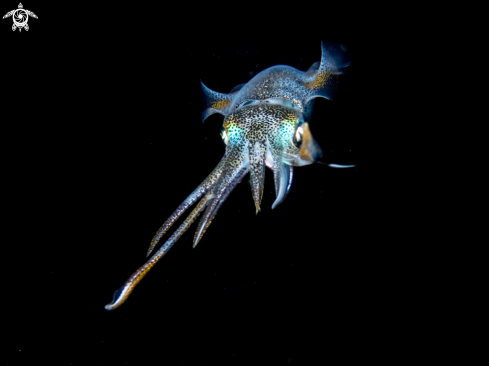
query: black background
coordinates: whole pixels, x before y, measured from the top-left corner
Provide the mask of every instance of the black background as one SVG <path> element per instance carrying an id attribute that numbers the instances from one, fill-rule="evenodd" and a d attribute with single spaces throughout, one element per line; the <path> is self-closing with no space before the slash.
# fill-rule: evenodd
<path id="1" fill-rule="evenodd" d="M 371 136 L 379 119 L 375 91 L 379 69 L 372 69 L 371 48 L 375 48 L 376 39 L 366 41 L 364 23 L 354 23 L 347 12 L 320 20 L 279 19 L 253 16 L 239 20 L 203 17 L 193 22 L 182 12 L 165 12 L 165 8 L 132 5 L 91 9 L 88 5 L 68 12 L 24 2 L 24 7 L 36 13 L 40 19 L 29 19 L 30 31 L 11 31 L 12 19 L 1 21 L 3 91 L 3 152 L 6 222 L 6 239 L 2 270 L 6 284 L 4 302 L 7 340 L 2 346 L 2 365 L 37 364 L 40 360 L 50 365 L 80 365 L 332 363 L 347 364 L 361 360 L 387 359 L 403 315 L 395 314 L 399 304 L 407 302 L 397 290 L 404 286 L 399 268 L 403 253 L 392 244 L 401 241 L 402 233 L 392 234 L 390 213 L 383 194 L 390 188 L 389 176 L 378 177 L 372 168 L 383 161 L 371 161 Z M 339 90 L 333 101 L 318 99 L 311 122 L 312 133 L 323 149 L 325 162 L 358 165 L 355 169 L 331 169 L 319 164 L 297 168 L 290 194 L 278 208 L 270 210 L 275 197 L 272 171 L 267 171 L 262 211 L 256 216 L 250 188 L 246 178 L 229 197 L 196 249 L 192 249 L 194 225 L 137 287 L 126 303 L 111 313 L 103 309 L 114 293 L 145 260 L 146 251 L 155 232 L 172 212 L 215 167 L 225 151 L 219 135 L 223 118 L 216 114 L 201 124 L 200 79 L 210 88 L 224 93 L 272 65 L 285 64 L 304 71 L 321 56 L 320 40 L 344 44 L 351 52 L 353 63 L 341 78 Z"/>

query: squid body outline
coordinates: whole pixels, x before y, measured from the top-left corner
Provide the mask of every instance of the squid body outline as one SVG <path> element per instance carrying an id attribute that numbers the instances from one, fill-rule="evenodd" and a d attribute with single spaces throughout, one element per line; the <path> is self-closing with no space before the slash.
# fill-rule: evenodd
<path id="1" fill-rule="evenodd" d="M 208 88 L 201 82 L 205 109 L 202 114 L 202 121 L 216 112 L 225 116 L 221 135 L 226 147 L 224 156 L 212 172 L 183 202 L 158 230 L 149 247 L 147 255 L 148 258 L 160 240 L 178 218 L 192 205 L 198 203 L 180 226 L 174 232 L 161 247 L 145 264 L 132 274 L 122 287 L 114 293 L 113 301 L 104 307 L 108 310 L 112 310 L 120 306 L 128 297 L 135 287 L 147 273 L 202 213 L 193 241 L 193 248 L 197 245 L 219 209 L 231 192 L 249 171 L 253 198 L 257 214 L 259 210 L 264 188 L 265 166 L 273 170 L 276 199 L 272 206 L 272 210 L 285 199 L 291 187 L 293 175 L 293 167 L 311 164 L 322 157 L 322 150 L 312 136 L 308 122 L 310 118 L 315 98 L 319 97 L 331 99 L 337 86 L 339 74 L 351 63 L 347 52 L 338 44 L 321 42 L 322 56 L 320 62 L 316 62 L 305 72 L 283 65 L 274 66 L 260 72 L 248 82 L 235 87 L 228 93 L 219 93 Z M 327 164 L 332 167 L 353 167 L 334 164 Z"/>

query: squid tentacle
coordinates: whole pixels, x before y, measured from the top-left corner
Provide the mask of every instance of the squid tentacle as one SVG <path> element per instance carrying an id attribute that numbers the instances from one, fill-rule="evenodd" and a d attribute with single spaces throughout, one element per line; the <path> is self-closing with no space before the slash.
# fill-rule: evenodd
<path id="1" fill-rule="evenodd" d="M 203 215 L 200 222 L 194 238 L 193 248 L 197 247 L 196 246 L 202 238 L 207 229 L 216 215 L 221 206 L 235 187 L 249 171 L 249 167 L 242 167 L 237 173 L 230 184 L 222 188 L 220 195 L 213 201 L 213 204 L 208 206 L 205 213 Z"/>
<path id="2" fill-rule="evenodd" d="M 264 189 L 265 169 L 265 157 L 266 147 L 264 142 L 256 142 L 254 145 L 250 144 L 249 147 L 250 175 L 251 182 L 252 186 L 252 193 L 256 209 L 256 215 L 260 211 L 260 207 Z"/>
<path id="3" fill-rule="evenodd" d="M 292 176 L 291 170 L 294 168 L 280 161 L 277 161 L 274 165 L 274 179 L 276 195 L 276 199 L 272 205 L 272 209 L 276 208 L 286 197 L 291 185 L 290 179 Z"/>
<path id="4" fill-rule="evenodd" d="M 293 175 L 293 167 L 287 164 L 283 160 L 283 153 L 282 149 L 278 148 L 273 144 L 268 144 L 268 148 L 272 155 L 273 159 L 273 164 L 274 182 L 276 195 L 276 199 L 272 205 L 272 209 L 275 209 L 286 197 L 291 187 Z"/>
<path id="5" fill-rule="evenodd" d="M 195 248 L 201 239 L 223 203 L 234 189 L 238 183 L 240 183 L 243 178 L 249 171 L 249 163 L 247 154 L 243 154 L 239 151 L 235 151 L 239 158 L 239 166 L 230 168 L 225 175 L 223 175 L 220 182 L 216 184 L 212 191 L 212 202 L 209 203 L 206 210 L 202 216 L 198 225 L 194 238 L 193 247 Z"/>
<path id="6" fill-rule="evenodd" d="M 185 220 L 158 251 L 141 267 L 137 271 L 133 273 L 120 289 L 115 292 L 112 302 L 104 307 L 107 310 L 114 310 L 124 303 L 136 286 L 149 271 L 170 249 L 181 236 L 182 236 L 204 209 L 209 199 L 208 194 L 202 198 L 198 204 Z"/>
<path id="7" fill-rule="evenodd" d="M 187 230 L 204 210 L 206 209 L 196 234 L 196 239 L 193 246 L 195 247 L 212 221 L 223 202 L 235 187 L 249 171 L 248 157 L 241 152 L 240 149 L 228 149 L 223 158 L 213 172 L 179 207 L 175 212 L 160 229 L 157 234 L 158 238 L 153 240 L 151 250 L 155 246 L 157 242 L 182 213 L 194 202 L 203 195 L 203 197 L 185 220 L 163 245 L 146 263 L 130 276 L 121 288 L 114 293 L 113 301 L 104 308 L 110 310 L 115 309 L 125 302 L 136 286 L 149 271 L 170 249 Z M 239 164 L 237 169 L 233 167 L 222 168 L 226 165 L 233 165 L 231 162 Z"/>
<path id="8" fill-rule="evenodd" d="M 163 236 L 170 228 L 177 219 L 192 205 L 201 197 L 211 189 L 219 179 L 221 176 L 228 158 L 228 154 L 225 154 L 224 156 L 216 167 L 211 173 L 178 207 L 159 229 L 151 241 L 146 257 L 148 257 Z"/>

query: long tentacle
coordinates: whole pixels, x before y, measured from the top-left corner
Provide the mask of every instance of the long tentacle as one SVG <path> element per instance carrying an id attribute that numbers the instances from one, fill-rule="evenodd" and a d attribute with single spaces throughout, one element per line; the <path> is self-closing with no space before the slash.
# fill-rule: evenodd
<path id="1" fill-rule="evenodd" d="M 235 187 L 249 171 L 249 159 L 244 146 L 240 146 L 232 149 L 227 149 L 225 155 L 219 164 L 213 172 L 182 204 L 167 222 L 162 227 L 157 234 L 161 232 L 158 238 L 151 243 L 154 248 L 153 242 L 157 242 L 161 237 L 183 212 L 194 202 L 205 193 L 205 195 L 185 220 L 158 251 L 141 267 L 137 271 L 133 273 L 121 288 L 114 293 L 113 301 L 104 307 L 108 310 L 113 310 L 120 306 L 128 297 L 135 287 L 149 271 L 168 251 L 181 236 L 187 230 L 207 206 L 208 208 L 204 216 L 206 219 L 202 221 L 197 232 L 198 238 L 196 243 L 194 239 L 194 247 L 207 228 L 225 199 Z"/>
<path id="2" fill-rule="evenodd" d="M 164 223 L 157 232 L 153 238 L 149 247 L 146 258 L 148 257 L 163 236 L 170 228 L 177 219 L 192 205 L 213 186 L 214 186 L 220 177 L 226 164 L 228 154 L 225 154 L 224 156 L 216 167 L 206 179 L 198 186 L 172 214 Z"/>
<path id="3" fill-rule="evenodd" d="M 212 191 L 212 200 L 208 203 L 207 208 L 200 221 L 194 237 L 193 247 L 197 247 L 196 246 L 211 223 L 217 212 L 230 193 L 249 171 L 249 158 L 246 150 L 246 146 L 237 146 L 231 151 L 226 173 L 221 178 L 218 184 L 215 185 Z"/>
<path id="4" fill-rule="evenodd" d="M 195 235 L 194 240 L 193 246 L 195 249 L 196 246 L 202 238 L 205 232 L 210 225 L 215 216 L 223 203 L 227 198 L 232 191 L 248 172 L 250 167 L 242 167 L 232 179 L 229 184 L 224 184 L 220 192 L 216 195 L 211 204 L 208 205 L 206 210 L 202 217 Z"/>
<path id="5" fill-rule="evenodd" d="M 174 233 L 170 237 L 160 249 L 141 267 L 137 271 L 133 273 L 121 288 L 115 292 L 112 302 L 104 307 L 107 310 L 113 310 L 123 304 L 134 289 L 135 287 L 156 263 L 166 254 L 177 240 L 182 236 L 204 209 L 210 197 L 207 195 L 202 198 L 198 204 L 190 214 Z"/>

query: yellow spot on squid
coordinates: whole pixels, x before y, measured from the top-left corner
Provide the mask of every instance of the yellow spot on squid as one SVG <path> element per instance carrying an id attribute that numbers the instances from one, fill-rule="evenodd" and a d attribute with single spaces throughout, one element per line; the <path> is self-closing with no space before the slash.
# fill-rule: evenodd
<path id="1" fill-rule="evenodd" d="M 327 82 L 331 79 L 331 75 L 328 71 L 325 71 L 321 72 L 316 76 L 315 80 L 306 84 L 306 88 L 311 89 L 324 87 Z"/>
<path id="2" fill-rule="evenodd" d="M 211 108 L 218 109 L 222 109 L 230 106 L 231 102 L 230 100 L 221 100 L 214 102 L 211 106 Z"/>

